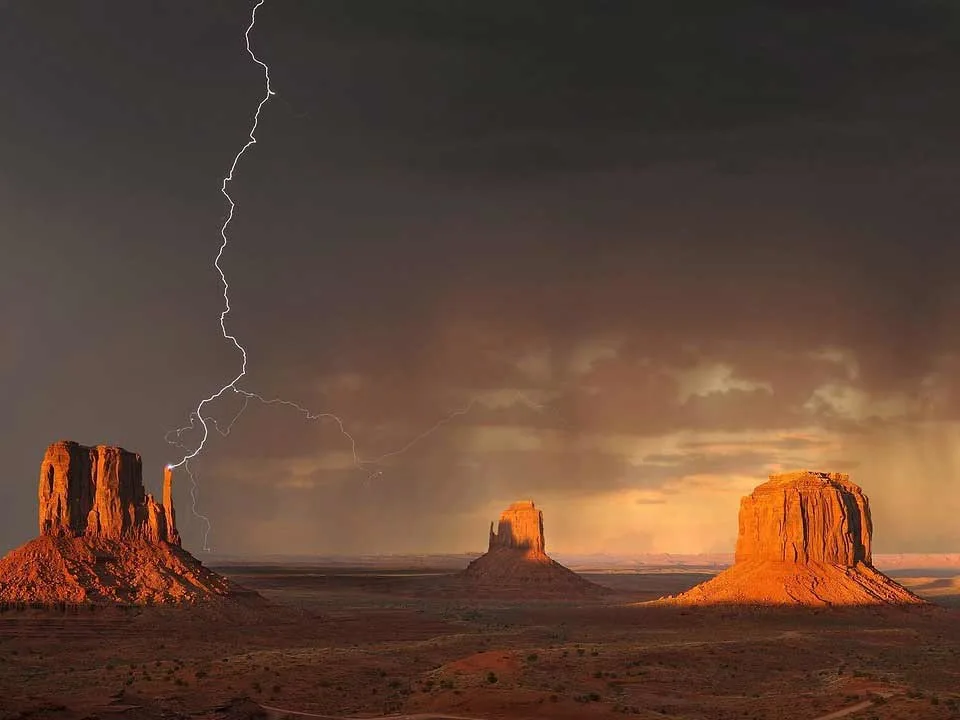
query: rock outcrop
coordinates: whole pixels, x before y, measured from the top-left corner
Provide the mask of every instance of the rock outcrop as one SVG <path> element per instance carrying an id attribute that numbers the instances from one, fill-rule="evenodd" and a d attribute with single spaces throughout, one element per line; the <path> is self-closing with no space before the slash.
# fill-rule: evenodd
<path id="1" fill-rule="evenodd" d="M 739 530 L 734 565 L 710 580 L 678 596 L 662 599 L 667 602 L 686 604 L 789 604 L 832 605 L 913 604 L 924 602 L 873 567 L 871 545 L 873 529 L 868 499 L 846 474 L 805 471 L 774 475 L 740 501 Z"/>
<path id="2" fill-rule="evenodd" d="M 501 515 L 496 530 L 491 522 L 488 552 L 473 561 L 459 575 L 459 579 L 467 585 L 473 593 L 484 595 L 519 597 L 556 596 L 581 596 L 607 593 L 608 589 L 590 582 L 550 558 L 545 551 L 542 512 L 530 501 L 521 501 L 510 505 Z"/>
<path id="3" fill-rule="evenodd" d="M 545 548 L 542 511 L 537 509 L 532 501 L 521 501 L 512 504 L 501 514 L 496 533 L 494 529 L 494 524 L 491 522 L 488 550 L 505 549 L 528 551 L 537 554 L 545 553 Z"/>
<path id="4" fill-rule="evenodd" d="M 139 603 L 198 601 L 237 593 L 240 589 L 210 570 L 182 548 L 175 520 L 172 467 L 165 468 L 162 503 L 145 492 L 142 480 L 142 462 L 139 455 L 113 446 L 86 447 L 70 440 L 50 444 L 41 463 L 39 486 L 39 537 L 0 559 L 0 601 L 54 603 L 110 602 Z"/>
<path id="5" fill-rule="evenodd" d="M 140 538 L 153 542 L 169 542 L 179 545 L 180 541 L 175 525 L 172 501 L 172 472 L 168 467 L 164 479 L 164 501 L 161 505 L 149 494 L 145 494 L 142 478 L 142 462 L 139 455 L 118 447 L 106 446 L 87 447 L 71 441 L 60 441 L 49 446 L 41 464 L 39 488 L 39 516 L 40 534 L 56 537 L 91 537 L 115 540 Z"/>
<path id="6" fill-rule="evenodd" d="M 848 567 L 861 563 L 871 564 L 872 522 L 867 498 L 846 474 L 801 471 L 773 476 L 741 500 L 739 520 L 740 526 L 734 562 L 767 561 L 800 563 L 819 562 Z"/>

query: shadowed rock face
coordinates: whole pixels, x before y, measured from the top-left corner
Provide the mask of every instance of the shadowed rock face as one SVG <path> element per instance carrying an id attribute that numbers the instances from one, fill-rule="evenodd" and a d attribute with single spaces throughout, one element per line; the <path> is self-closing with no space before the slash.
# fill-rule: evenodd
<path id="1" fill-rule="evenodd" d="M 127 538 L 140 538 L 150 541 L 180 543 L 172 507 L 172 475 L 167 470 L 164 480 L 164 505 L 157 503 L 151 495 L 145 493 L 142 478 L 142 462 L 139 455 L 118 447 L 106 446 L 87 447 L 71 441 L 60 441 L 48 446 L 41 464 L 39 487 L 39 534 L 57 537 L 74 537 L 85 536 L 116 540 Z"/>
<path id="2" fill-rule="evenodd" d="M 538 554 L 545 553 L 545 547 L 542 511 L 536 509 L 533 501 L 522 501 L 511 504 L 501 515 L 496 533 L 491 522 L 490 536 L 488 550 L 492 551 L 498 548 L 523 550 Z"/>
<path id="3" fill-rule="evenodd" d="M 815 561 L 850 567 L 860 562 L 871 563 L 872 523 L 867 499 L 860 488 L 851 482 L 847 474 L 802 471 L 772 476 L 741 501 L 735 562 L 765 560 L 801 563 Z"/>
<path id="4" fill-rule="evenodd" d="M 471 592 L 497 596 L 518 597 L 537 597 L 574 596 L 600 594 L 608 590 L 584 579 L 572 571 L 551 559 L 545 552 L 542 512 L 536 508 L 532 500 L 512 503 L 500 516 L 496 532 L 491 522 L 488 551 L 472 562 L 458 577 L 469 585 Z"/>
<path id="5" fill-rule="evenodd" d="M 710 580 L 676 597 L 664 598 L 662 602 L 685 604 L 786 604 L 819 605 L 918 604 L 924 601 L 872 567 L 871 543 L 873 530 L 868 499 L 846 474 L 800 471 L 775 475 L 741 500 L 738 538 L 734 565 Z"/>

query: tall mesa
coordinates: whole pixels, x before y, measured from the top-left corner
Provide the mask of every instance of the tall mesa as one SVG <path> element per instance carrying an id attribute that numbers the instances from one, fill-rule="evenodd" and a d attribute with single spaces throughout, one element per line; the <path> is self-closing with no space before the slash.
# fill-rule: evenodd
<path id="1" fill-rule="evenodd" d="M 225 596 L 254 598 L 255 594 L 241 589 L 205 566 L 182 548 L 175 520 L 172 467 L 165 470 L 162 502 L 157 502 L 143 487 L 141 457 L 120 447 L 101 445 L 90 447 L 71 441 L 59 441 L 48 446 L 41 462 L 38 492 L 39 536 L 0 558 L 0 602 L 61 603 L 130 603 L 139 604 L 197 602 Z"/>
<path id="2" fill-rule="evenodd" d="M 920 604 L 924 601 L 873 567 L 871 547 L 873 528 L 868 498 L 846 474 L 803 470 L 773 475 L 740 502 L 739 529 L 734 565 L 711 579 L 677 596 L 664 598 L 657 602 L 687 604 L 859 605 L 884 604 Z"/>
<path id="3" fill-rule="evenodd" d="M 74 537 L 87 536 L 107 539 L 140 538 L 154 542 L 166 541 L 179 546 L 180 538 L 176 528 L 172 499 L 172 472 L 168 467 L 165 472 L 163 504 L 158 503 L 151 494 L 145 493 L 142 477 L 142 461 L 140 455 L 115 446 L 99 445 L 90 447 L 71 441 L 58 441 L 48 446 L 41 464 L 39 487 L 39 534 L 57 537 Z"/>

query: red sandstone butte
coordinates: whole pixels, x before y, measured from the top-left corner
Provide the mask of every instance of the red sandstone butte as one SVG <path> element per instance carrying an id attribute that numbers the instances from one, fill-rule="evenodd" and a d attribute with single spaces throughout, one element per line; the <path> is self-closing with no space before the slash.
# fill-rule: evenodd
<path id="1" fill-rule="evenodd" d="M 520 501 L 512 504 L 501 514 L 496 532 L 491 522 L 488 551 L 470 564 L 459 576 L 463 581 L 486 592 L 502 593 L 518 597 L 526 595 L 581 595 L 605 593 L 607 589 L 586 580 L 567 568 L 551 559 L 545 552 L 542 512 L 536 508 L 532 501 Z"/>
<path id="2" fill-rule="evenodd" d="M 182 548 L 175 521 L 172 491 L 172 469 L 165 469 L 161 504 L 143 489 L 141 456 L 121 448 L 103 445 L 88 447 L 68 440 L 50 444 L 41 463 L 38 494 L 40 536 L 0 559 L 0 602 L 109 602 L 140 603 L 196 601 L 229 594 L 235 590 L 226 579 L 211 571 Z"/>
<path id="3" fill-rule="evenodd" d="M 154 542 L 166 541 L 179 546 L 180 539 L 176 529 L 172 501 L 172 472 L 168 467 L 164 474 L 164 496 L 162 505 L 156 502 L 152 495 L 145 493 L 142 481 L 142 462 L 139 455 L 117 447 L 106 446 L 86 447 L 71 441 L 60 441 L 49 446 L 42 460 L 39 487 L 39 514 L 40 534 L 58 537 L 84 536 L 115 540 L 141 538 Z"/>
<path id="4" fill-rule="evenodd" d="M 917 604 L 925 602 L 874 568 L 872 564 L 871 544 L 873 529 L 868 499 L 846 474 L 805 471 L 774 475 L 741 500 L 735 564 L 712 579 L 675 597 L 664 598 L 660 602 L 688 604 L 859 605 L 884 604 Z"/>

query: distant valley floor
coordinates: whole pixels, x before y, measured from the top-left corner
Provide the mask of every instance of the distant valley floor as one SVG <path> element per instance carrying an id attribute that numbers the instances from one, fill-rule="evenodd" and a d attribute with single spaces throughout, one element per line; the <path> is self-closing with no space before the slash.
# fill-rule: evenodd
<path id="1" fill-rule="evenodd" d="M 633 603 L 681 591 L 709 577 L 709 573 L 587 573 L 587 578 L 616 590 L 609 596 L 571 602 L 556 600 L 531 601 L 458 597 L 444 590 L 448 569 L 260 565 L 222 567 L 234 581 L 255 589 L 276 604 L 272 608 L 104 609 L 59 612 L 24 610 L 0 613 L 0 718 L 80 720 L 86 717 L 235 719 L 256 717 L 262 706 L 312 715 L 368 717 L 396 714 L 494 719 L 610 717 L 612 713 L 659 719 L 824 718 L 854 708 L 849 717 L 947 719 L 960 714 L 960 609 L 955 608 L 957 577 L 945 572 L 897 577 L 921 594 L 954 606 L 919 609 L 771 610 L 644 607 Z"/>

